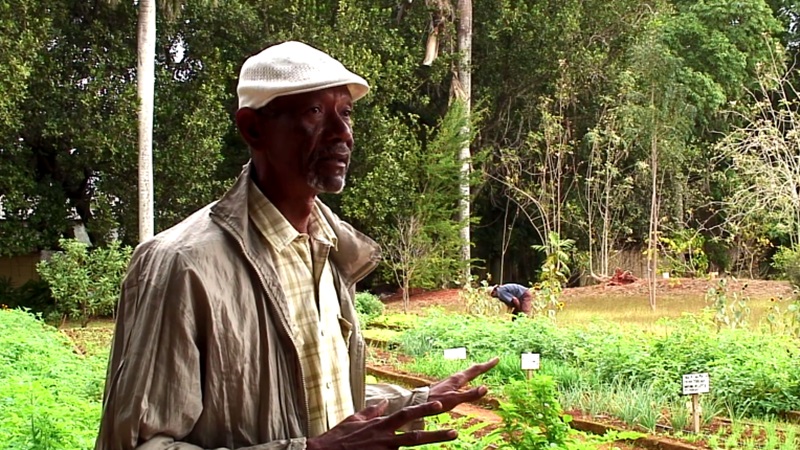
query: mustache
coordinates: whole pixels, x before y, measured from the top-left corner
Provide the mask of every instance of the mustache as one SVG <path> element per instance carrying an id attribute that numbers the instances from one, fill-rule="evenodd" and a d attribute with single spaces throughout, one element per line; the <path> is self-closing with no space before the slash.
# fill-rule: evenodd
<path id="1" fill-rule="evenodd" d="M 314 163 L 320 160 L 329 159 L 337 159 L 349 161 L 350 156 L 353 150 L 344 143 L 338 143 L 331 146 L 318 149 L 318 150 L 312 153 L 311 158 L 311 162 Z"/>

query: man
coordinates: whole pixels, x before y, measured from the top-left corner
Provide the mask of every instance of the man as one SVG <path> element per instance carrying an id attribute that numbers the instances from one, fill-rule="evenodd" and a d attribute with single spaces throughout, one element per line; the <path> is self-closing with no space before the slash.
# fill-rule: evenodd
<path id="1" fill-rule="evenodd" d="M 302 43 L 288 42 L 268 48 L 247 60 L 241 70 L 238 88 L 237 128 L 251 150 L 251 160 L 231 189 L 222 198 L 136 248 L 123 287 L 109 367 L 97 449 L 204 449 L 301 450 L 389 449 L 455 439 L 455 430 L 397 433 L 423 418 L 486 395 L 485 386 L 461 391 L 461 387 L 496 364 L 498 359 L 474 366 L 437 384 L 410 392 L 394 386 L 365 386 L 365 347 L 353 306 L 354 285 L 378 265 L 378 247 L 331 212 L 317 197 L 318 193 L 342 191 L 353 145 L 351 118 L 353 102 L 367 94 L 368 84 L 331 57 Z"/>
<path id="2" fill-rule="evenodd" d="M 516 320 L 519 315 L 530 315 L 532 303 L 532 299 L 529 288 L 513 283 L 509 283 L 502 285 L 496 285 L 492 287 L 490 294 L 492 297 L 497 298 L 512 309 L 512 320 Z"/>

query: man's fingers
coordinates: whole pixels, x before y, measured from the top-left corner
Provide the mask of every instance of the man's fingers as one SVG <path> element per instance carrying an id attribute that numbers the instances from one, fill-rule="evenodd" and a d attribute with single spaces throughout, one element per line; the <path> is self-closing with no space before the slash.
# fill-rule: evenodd
<path id="1" fill-rule="evenodd" d="M 347 418 L 345 421 L 352 421 L 356 420 L 361 421 L 366 421 L 374 418 L 379 417 L 383 414 L 389 404 L 388 400 L 384 399 L 373 405 L 367 407 Z"/>
<path id="2" fill-rule="evenodd" d="M 415 431 L 396 435 L 392 439 L 391 445 L 406 446 L 415 446 L 434 443 L 449 441 L 456 439 L 459 434 L 454 430 L 448 429 L 446 430 L 424 431 Z"/>
<path id="3" fill-rule="evenodd" d="M 441 396 L 436 400 L 442 403 L 444 412 L 452 410 L 456 406 L 463 403 L 473 402 L 485 396 L 488 391 L 485 386 L 479 386 L 481 387 L 474 388 L 467 391 L 459 392 L 455 392 Z"/>
<path id="4" fill-rule="evenodd" d="M 392 430 L 396 430 L 408 423 L 421 418 L 433 415 L 439 414 L 443 409 L 441 402 L 435 401 L 433 402 L 429 402 L 418 405 L 406 407 L 386 417 L 384 421 L 385 426 Z"/>
<path id="5" fill-rule="evenodd" d="M 490 360 L 483 363 L 475 364 L 461 372 L 454 375 L 458 380 L 460 387 L 466 384 L 482 374 L 485 373 L 494 367 L 499 363 L 499 358 L 495 357 Z"/>

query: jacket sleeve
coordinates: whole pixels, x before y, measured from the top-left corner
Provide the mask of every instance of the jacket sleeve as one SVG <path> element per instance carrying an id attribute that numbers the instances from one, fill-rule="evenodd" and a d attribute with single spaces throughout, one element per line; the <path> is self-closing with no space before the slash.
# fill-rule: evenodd
<path id="1" fill-rule="evenodd" d="M 427 402 L 428 399 L 429 387 L 421 387 L 410 390 L 395 385 L 387 384 L 368 384 L 366 387 L 366 405 L 369 406 L 373 405 L 384 399 L 388 400 L 389 404 L 386 411 L 387 415 L 400 410 L 405 407 L 418 405 Z M 401 429 L 403 431 L 420 430 L 424 429 L 424 419 L 418 419 L 408 424 Z"/>
<path id="2" fill-rule="evenodd" d="M 196 450 L 202 447 L 180 441 L 191 434 L 203 410 L 202 369 L 203 324 L 211 318 L 209 301 L 201 277 L 180 253 L 153 250 L 151 241 L 137 249 L 123 285 L 105 388 L 104 407 L 96 450 L 149 450 L 153 449 Z M 307 446 L 305 437 L 246 447 L 251 450 L 304 450 Z"/>

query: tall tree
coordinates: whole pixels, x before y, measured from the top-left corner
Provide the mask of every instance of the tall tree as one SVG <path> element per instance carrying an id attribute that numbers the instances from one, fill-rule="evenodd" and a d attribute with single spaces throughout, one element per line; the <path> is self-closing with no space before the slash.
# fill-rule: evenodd
<path id="1" fill-rule="evenodd" d="M 472 0 L 458 0 L 457 10 L 458 22 L 457 28 L 458 56 L 457 75 L 454 79 L 454 89 L 456 96 L 464 105 L 464 113 L 466 117 L 465 126 L 461 133 L 466 136 L 471 135 L 470 126 L 472 87 Z M 465 282 L 470 280 L 471 249 L 470 225 L 471 219 L 470 207 L 471 203 L 470 181 L 471 167 L 471 152 L 470 148 L 471 140 L 466 140 L 464 146 L 460 149 L 459 156 L 461 163 L 460 191 L 461 197 L 459 204 L 459 219 L 461 226 L 460 234 L 462 241 L 461 255 L 464 267 L 463 277 Z"/>
<path id="2" fill-rule="evenodd" d="M 153 176 L 153 128 L 155 73 L 156 19 L 156 0 L 139 0 L 138 5 L 139 9 L 137 33 L 138 37 L 137 46 L 138 63 L 137 68 L 137 93 L 139 101 L 138 114 L 138 168 L 139 242 L 143 241 L 152 237 L 154 233 Z"/>

